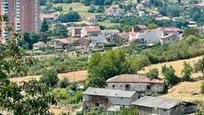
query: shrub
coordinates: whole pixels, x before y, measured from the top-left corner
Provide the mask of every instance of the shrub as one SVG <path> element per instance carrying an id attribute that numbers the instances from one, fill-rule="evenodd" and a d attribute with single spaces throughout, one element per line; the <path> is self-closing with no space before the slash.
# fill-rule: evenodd
<path id="1" fill-rule="evenodd" d="M 68 86 L 69 82 L 67 78 L 63 78 L 65 79 L 59 81 L 59 87 L 62 88 L 66 88 Z"/>
<path id="2" fill-rule="evenodd" d="M 146 76 L 152 79 L 159 79 L 158 75 L 159 77 L 159 70 L 157 68 L 153 68 L 155 69 L 151 69 L 147 74 L 146 72 Z"/>
<path id="3" fill-rule="evenodd" d="M 175 74 L 175 71 L 172 66 L 168 67 L 166 67 L 166 65 L 162 67 L 162 74 L 164 75 L 164 79 L 165 79 L 168 85 L 172 86 L 178 83 L 180 80 Z"/>
<path id="4" fill-rule="evenodd" d="M 188 63 L 184 62 L 183 66 L 184 66 L 182 71 L 183 77 L 183 79 L 188 81 L 189 79 L 190 81 L 190 77 L 193 71 L 193 67 L 190 67 L 192 66 Z"/>
<path id="5" fill-rule="evenodd" d="M 52 87 L 57 84 L 58 80 L 59 81 L 58 77 L 58 73 L 54 70 L 48 70 L 44 71 L 41 78 L 40 79 L 41 82 L 46 84 L 48 87 Z"/>

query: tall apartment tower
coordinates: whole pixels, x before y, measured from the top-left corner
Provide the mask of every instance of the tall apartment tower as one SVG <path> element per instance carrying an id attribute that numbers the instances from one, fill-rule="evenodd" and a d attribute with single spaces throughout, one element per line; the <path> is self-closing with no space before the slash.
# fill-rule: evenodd
<path id="1" fill-rule="evenodd" d="M 20 28 L 21 32 L 40 32 L 40 0 L 16 0 L 16 4 L 17 14 L 16 12 L 17 16 L 16 15 L 17 19 L 17 28 L 19 23 L 20 24 Z M 19 9 L 19 13 L 18 11 Z"/>
<path id="2" fill-rule="evenodd" d="M 40 0 L 0 0 L 1 1 L 3 1 L 3 14 L 8 16 L 8 21 L 10 25 L 13 25 L 16 32 L 23 32 L 21 33 L 28 32 L 40 32 Z"/>

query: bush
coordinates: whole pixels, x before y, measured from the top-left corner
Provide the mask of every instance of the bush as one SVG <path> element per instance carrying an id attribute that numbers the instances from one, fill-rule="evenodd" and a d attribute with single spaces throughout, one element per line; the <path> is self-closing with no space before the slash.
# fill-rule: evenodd
<path id="1" fill-rule="evenodd" d="M 46 84 L 48 87 L 52 87 L 57 84 L 58 80 L 59 81 L 58 77 L 58 73 L 54 70 L 46 70 L 48 71 L 44 71 L 41 78 L 40 79 L 41 82 Z"/>
<path id="2" fill-rule="evenodd" d="M 63 78 L 65 79 L 59 81 L 59 87 L 62 88 L 66 88 L 69 84 L 69 82 L 67 78 Z"/>
<path id="3" fill-rule="evenodd" d="M 182 71 L 183 77 L 183 79 L 189 81 L 191 78 L 190 77 L 193 71 L 193 67 L 190 67 L 192 66 L 188 63 L 184 62 L 183 66 L 184 66 Z"/>
<path id="4" fill-rule="evenodd" d="M 159 79 L 158 75 L 159 77 L 159 70 L 157 68 L 153 68 L 155 69 L 151 69 L 147 74 L 146 72 L 146 76 L 152 79 Z"/>
<path id="5" fill-rule="evenodd" d="M 175 71 L 172 66 L 168 67 L 166 67 L 166 65 L 162 67 L 162 73 L 164 76 L 165 81 L 166 81 L 169 86 L 172 86 L 178 83 L 180 80 L 175 74 Z"/>

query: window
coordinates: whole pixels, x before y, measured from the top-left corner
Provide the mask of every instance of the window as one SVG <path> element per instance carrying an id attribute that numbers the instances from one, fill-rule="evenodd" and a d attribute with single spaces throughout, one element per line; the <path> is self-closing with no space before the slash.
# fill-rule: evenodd
<path id="1" fill-rule="evenodd" d="M 125 90 L 130 90 L 130 85 L 128 84 L 125 85 Z"/>
<path id="2" fill-rule="evenodd" d="M 115 85 L 112 85 L 112 89 L 115 89 Z"/>

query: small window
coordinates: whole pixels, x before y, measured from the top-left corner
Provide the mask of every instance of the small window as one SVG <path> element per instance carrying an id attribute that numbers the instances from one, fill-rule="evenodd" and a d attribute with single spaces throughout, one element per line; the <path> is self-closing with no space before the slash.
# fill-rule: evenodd
<path id="1" fill-rule="evenodd" d="M 115 85 L 112 85 L 112 88 L 115 89 Z"/>
<path id="2" fill-rule="evenodd" d="M 147 89 L 148 90 L 152 89 L 151 88 L 148 84 Z"/>
<path id="3" fill-rule="evenodd" d="M 130 90 L 130 85 L 128 84 L 125 85 L 125 90 Z"/>

